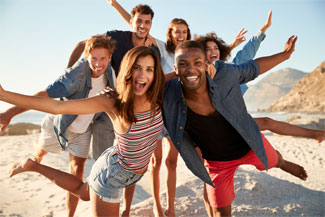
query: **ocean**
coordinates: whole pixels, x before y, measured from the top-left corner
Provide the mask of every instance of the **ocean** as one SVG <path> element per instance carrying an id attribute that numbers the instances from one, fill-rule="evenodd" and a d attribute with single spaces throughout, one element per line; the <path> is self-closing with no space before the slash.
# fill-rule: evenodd
<path id="1" fill-rule="evenodd" d="M 317 114 L 313 114 L 293 113 L 289 113 L 279 112 L 275 113 L 257 112 L 250 112 L 253 118 L 254 117 L 269 117 L 279 121 L 286 121 L 289 117 L 293 116 L 310 117 L 320 117 L 325 118 L 325 115 Z M 46 113 L 34 111 L 29 111 L 18 115 L 11 120 L 11 123 L 25 122 L 26 123 L 40 124 L 42 120 L 42 119 L 46 114 Z"/>

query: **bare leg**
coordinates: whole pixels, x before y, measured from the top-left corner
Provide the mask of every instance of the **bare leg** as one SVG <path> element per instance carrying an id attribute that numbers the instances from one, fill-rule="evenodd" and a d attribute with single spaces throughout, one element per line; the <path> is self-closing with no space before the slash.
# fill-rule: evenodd
<path id="1" fill-rule="evenodd" d="M 276 166 L 284 171 L 289 173 L 303 180 L 306 180 L 308 176 L 304 168 L 299 165 L 296 164 L 288 161 L 284 160 L 281 154 L 277 151 L 278 157 L 278 162 L 276 165 Z"/>
<path id="2" fill-rule="evenodd" d="M 118 217 L 119 215 L 119 208 L 120 204 L 118 203 L 111 203 L 102 201 L 102 200 L 94 191 L 90 189 L 89 195 L 90 194 L 91 203 L 93 214 L 93 216 L 97 217 L 102 216 Z"/>
<path id="3" fill-rule="evenodd" d="M 265 117 L 263 118 L 254 118 L 254 119 L 257 123 L 261 131 L 266 130 L 268 130 L 281 135 L 285 135 L 292 136 L 310 138 L 317 140 L 320 144 L 325 138 L 325 131 L 317 130 L 315 130 L 304 128 L 284 122 L 274 120 L 270 118 Z"/>
<path id="4" fill-rule="evenodd" d="M 167 174 L 167 208 L 165 212 L 166 217 L 167 216 L 174 217 L 175 215 L 175 211 L 174 207 L 176 191 L 176 182 L 177 178 L 176 175 L 176 171 L 178 156 L 178 152 L 177 150 L 170 139 L 168 139 L 169 149 L 166 160 Z"/>
<path id="5" fill-rule="evenodd" d="M 89 194 L 88 185 L 87 183 L 83 183 L 81 180 L 74 176 L 68 173 L 37 163 L 29 158 L 20 162 L 16 162 L 12 167 L 9 173 L 10 177 L 11 177 L 20 173 L 25 172 L 36 172 L 44 176 L 50 180 L 52 182 L 58 186 L 66 190 L 71 192 L 79 198 L 83 200 L 88 201 L 89 199 Z"/>
<path id="6" fill-rule="evenodd" d="M 150 174 L 152 190 L 153 197 L 154 203 L 153 212 L 155 217 L 162 216 L 164 216 L 160 201 L 160 171 L 162 159 L 162 140 L 158 140 L 157 142 L 157 146 L 152 156 L 151 161 L 151 169 Z"/>
<path id="7" fill-rule="evenodd" d="M 207 194 L 206 183 L 204 183 L 203 190 L 203 198 L 205 206 L 207 212 L 209 217 L 215 217 L 214 214 L 213 208 L 210 205 Z"/>
<path id="8" fill-rule="evenodd" d="M 133 197 L 136 185 L 137 184 L 134 184 L 128 187 L 124 188 L 123 197 L 124 211 L 123 209 L 121 217 L 129 217 L 130 215 L 130 211 Z"/>
<path id="9" fill-rule="evenodd" d="M 39 163 L 41 163 L 41 162 L 43 158 L 48 152 L 44 150 L 37 146 L 35 148 L 34 156 L 34 160 Z"/>
<path id="10" fill-rule="evenodd" d="M 81 180 L 83 180 L 84 168 L 86 158 L 82 158 L 74 156 L 70 154 L 69 155 L 69 169 L 71 174 L 75 176 Z M 79 200 L 79 198 L 75 196 L 70 192 L 67 192 L 67 216 L 71 217 L 74 216 Z"/>
<path id="11" fill-rule="evenodd" d="M 231 203 L 230 205 L 223 207 L 217 207 L 219 208 L 213 207 L 214 216 L 217 217 L 230 217 L 232 213 L 231 210 Z"/>

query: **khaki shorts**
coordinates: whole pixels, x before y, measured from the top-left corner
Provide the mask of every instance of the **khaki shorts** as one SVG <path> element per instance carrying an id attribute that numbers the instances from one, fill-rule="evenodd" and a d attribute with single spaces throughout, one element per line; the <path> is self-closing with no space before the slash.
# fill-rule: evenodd
<path id="1" fill-rule="evenodd" d="M 38 147 L 48 152 L 53 153 L 60 153 L 63 149 L 59 143 L 55 132 L 53 123 L 54 115 L 49 114 L 44 117 L 41 124 L 41 133 L 38 142 Z M 81 134 L 68 131 L 67 132 L 68 145 L 65 151 L 68 151 L 71 155 L 82 158 L 87 158 L 88 156 L 90 146 L 91 136 L 91 127 L 88 127 L 87 131 Z"/>

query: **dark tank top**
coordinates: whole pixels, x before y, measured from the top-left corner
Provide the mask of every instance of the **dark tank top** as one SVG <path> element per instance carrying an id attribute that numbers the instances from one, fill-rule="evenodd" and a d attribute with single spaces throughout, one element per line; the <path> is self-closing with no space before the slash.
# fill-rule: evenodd
<path id="1" fill-rule="evenodd" d="M 192 139 L 201 150 L 203 158 L 207 160 L 218 161 L 229 161 L 238 159 L 242 157 L 248 153 L 251 149 L 245 141 L 241 136 L 234 128 L 220 113 L 216 111 L 212 114 L 207 116 L 200 115 L 195 113 L 188 106 L 187 119 L 185 129 L 188 132 Z"/>

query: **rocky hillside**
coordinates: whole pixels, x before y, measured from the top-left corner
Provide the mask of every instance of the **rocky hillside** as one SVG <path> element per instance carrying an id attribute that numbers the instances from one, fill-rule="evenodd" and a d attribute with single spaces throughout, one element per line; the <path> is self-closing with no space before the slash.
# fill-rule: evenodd
<path id="1" fill-rule="evenodd" d="M 315 113 L 325 114 L 325 62 L 322 62 L 313 72 L 303 78 L 294 86 L 290 92 L 281 98 L 264 111 L 271 112 L 280 112 L 278 111 L 287 112 Z"/>
<path id="2" fill-rule="evenodd" d="M 286 69 L 282 69 L 271 73 L 266 77 L 257 83 L 249 87 L 248 91 L 245 93 L 244 97 L 247 107 L 249 111 L 255 111 L 258 109 L 265 109 L 269 107 L 273 103 L 280 99 L 283 96 L 288 93 L 291 89 L 296 83 L 298 81 L 303 77 L 308 74 L 298 70 L 287 68 Z"/>

